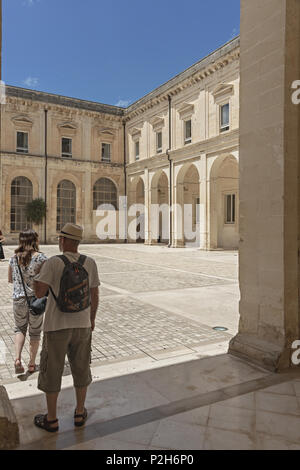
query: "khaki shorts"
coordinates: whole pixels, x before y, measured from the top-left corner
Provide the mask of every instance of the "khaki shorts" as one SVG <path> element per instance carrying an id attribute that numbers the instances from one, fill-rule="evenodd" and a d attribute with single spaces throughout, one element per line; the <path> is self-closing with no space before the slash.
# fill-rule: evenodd
<path id="1" fill-rule="evenodd" d="M 83 388 L 88 386 L 92 381 L 90 366 L 91 358 L 91 346 L 92 332 L 91 328 L 75 328 L 49 332 L 45 332 L 43 338 L 43 343 L 40 362 L 40 371 L 38 381 L 38 389 L 48 393 L 58 393 L 61 389 L 61 382 L 64 370 L 65 360 L 65 356 L 67 355 L 71 369 L 75 388 Z"/>
<path id="2" fill-rule="evenodd" d="M 29 335 L 32 340 L 36 341 L 40 340 L 41 330 L 42 330 L 43 322 L 44 315 L 35 316 L 30 313 L 26 299 L 27 298 L 22 298 L 13 300 L 13 310 L 14 314 L 15 326 L 14 333 L 21 333 L 26 337 L 27 330 L 29 325 Z"/>

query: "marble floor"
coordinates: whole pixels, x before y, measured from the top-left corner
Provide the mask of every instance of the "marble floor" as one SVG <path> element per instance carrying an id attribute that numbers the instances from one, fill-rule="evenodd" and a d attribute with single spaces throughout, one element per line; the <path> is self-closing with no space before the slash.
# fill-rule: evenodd
<path id="1" fill-rule="evenodd" d="M 36 379 L 22 383 L 10 384 L 6 387 L 20 425 L 21 449 L 146 450 L 244 449 L 300 449 L 300 369 L 278 374 L 271 373 L 227 354 L 209 355 L 218 351 L 210 351 L 206 357 L 196 356 L 178 363 L 178 358 L 169 358 L 159 362 L 145 363 L 145 359 L 135 360 L 111 365 L 103 365 L 93 369 L 94 382 L 89 389 L 87 403 L 89 418 L 84 429 L 74 429 L 72 416 L 74 411 L 74 393 L 70 376 L 64 376 L 58 411 L 60 430 L 55 436 L 38 429 L 33 424 L 33 415 L 45 411 L 45 398 L 36 388 Z"/>

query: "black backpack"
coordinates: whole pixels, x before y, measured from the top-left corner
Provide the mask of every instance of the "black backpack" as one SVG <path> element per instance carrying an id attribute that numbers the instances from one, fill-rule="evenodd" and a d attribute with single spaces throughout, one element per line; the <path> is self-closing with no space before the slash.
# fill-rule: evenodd
<path id="1" fill-rule="evenodd" d="M 66 256 L 60 255 L 59 257 L 65 264 L 60 283 L 60 287 L 58 297 L 56 297 L 51 287 L 50 289 L 60 311 L 64 313 L 71 313 L 83 311 L 90 306 L 90 290 L 88 272 L 84 269 L 83 265 L 87 257 L 81 254 L 77 262 L 70 262 Z"/>

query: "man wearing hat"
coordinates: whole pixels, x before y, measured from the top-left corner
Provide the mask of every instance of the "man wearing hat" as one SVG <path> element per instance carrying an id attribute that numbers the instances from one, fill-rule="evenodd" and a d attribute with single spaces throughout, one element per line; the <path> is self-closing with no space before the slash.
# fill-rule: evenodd
<path id="1" fill-rule="evenodd" d="M 58 396 L 61 389 L 61 382 L 64 369 L 65 358 L 67 354 L 70 365 L 76 393 L 77 404 L 74 416 L 74 426 L 82 426 L 87 418 L 87 411 L 84 406 L 88 385 L 92 382 L 90 367 L 91 339 L 94 328 L 99 296 L 99 288 L 100 282 L 96 263 L 91 257 L 82 257 L 78 251 L 79 244 L 83 237 L 83 228 L 75 224 L 67 223 L 58 234 L 59 248 L 65 257 L 65 261 L 60 257 L 55 256 L 46 261 L 35 280 L 35 293 L 38 298 L 45 296 L 50 288 L 48 297 L 43 329 L 44 333 L 40 364 L 40 370 L 38 382 L 38 388 L 46 393 L 48 413 L 44 415 L 37 415 L 34 420 L 35 425 L 49 432 L 56 432 L 59 428 L 56 413 Z M 82 263 L 82 268 L 87 272 L 90 297 L 90 306 L 84 310 L 65 313 L 59 309 L 57 299 L 60 289 L 62 276 L 65 268 L 65 262 L 76 263 Z"/>

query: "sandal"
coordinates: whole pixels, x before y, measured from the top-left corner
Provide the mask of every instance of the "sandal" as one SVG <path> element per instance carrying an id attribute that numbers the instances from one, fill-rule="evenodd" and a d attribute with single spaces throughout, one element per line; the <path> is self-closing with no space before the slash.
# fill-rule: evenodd
<path id="1" fill-rule="evenodd" d="M 33 364 L 28 364 L 28 373 L 32 374 L 38 371 L 38 366 L 35 364 L 31 365 Z"/>
<path id="2" fill-rule="evenodd" d="M 84 413 L 82 414 L 77 414 L 75 408 L 74 419 L 74 424 L 75 426 L 80 427 L 84 425 L 86 421 L 88 416 L 88 413 L 85 407 L 84 409 Z M 81 418 L 82 420 L 78 422 L 79 421 L 75 421 L 76 418 Z"/>
<path id="3" fill-rule="evenodd" d="M 59 430 L 59 426 L 53 427 L 51 427 L 51 423 L 52 424 L 58 423 L 58 419 L 57 419 L 53 421 L 48 421 L 47 418 L 47 414 L 45 415 L 40 414 L 35 416 L 34 421 L 35 426 L 36 426 L 49 432 L 53 433 L 58 431 Z"/>
<path id="4" fill-rule="evenodd" d="M 22 365 L 21 361 L 18 359 L 16 359 L 15 362 L 15 374 L 23 374 L 25 371 L 23 366 Z M 18 362 L 18 366 L 17 364 Z"/>

